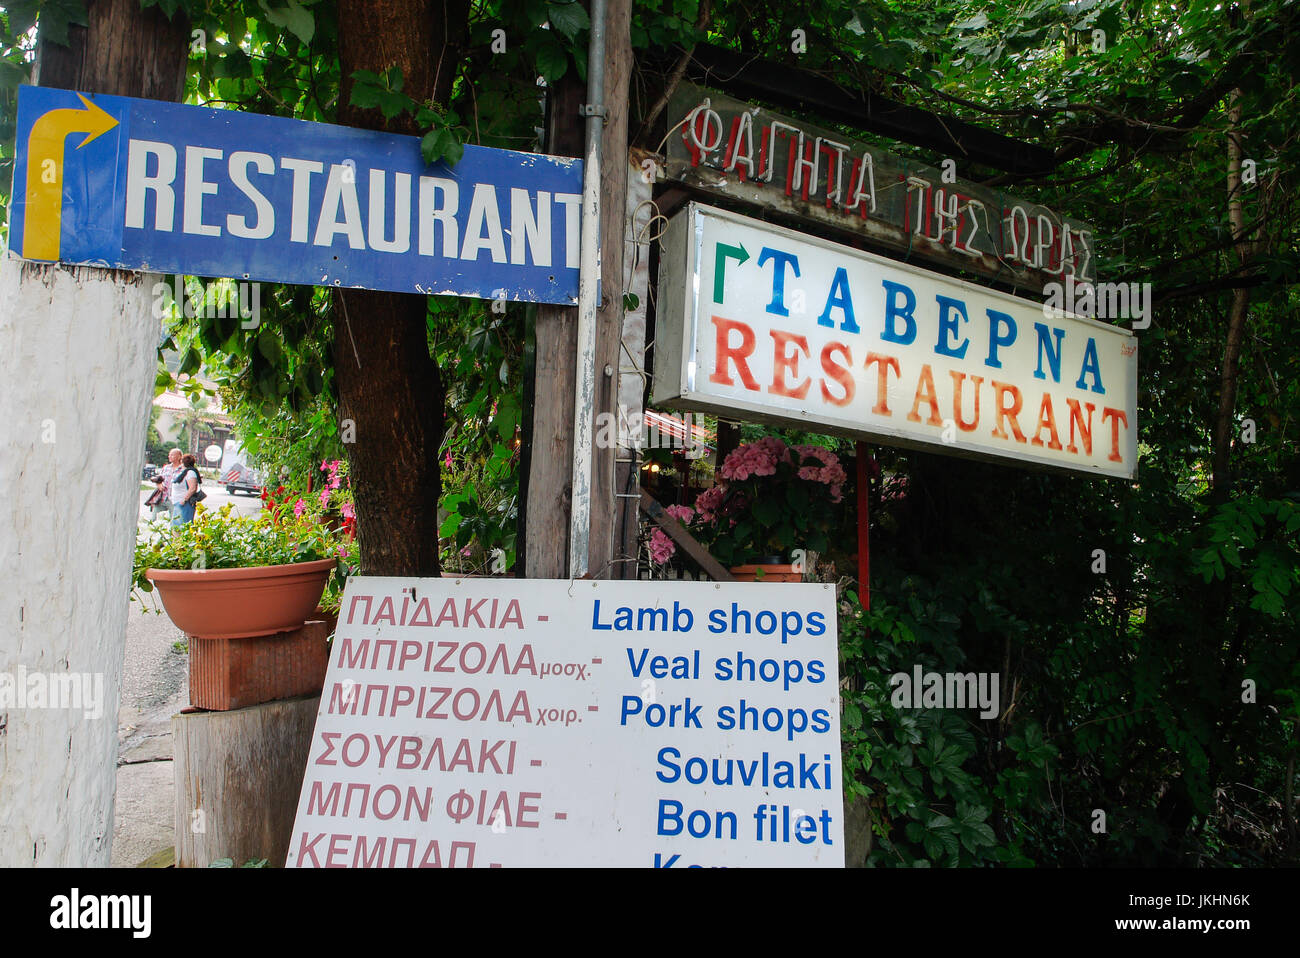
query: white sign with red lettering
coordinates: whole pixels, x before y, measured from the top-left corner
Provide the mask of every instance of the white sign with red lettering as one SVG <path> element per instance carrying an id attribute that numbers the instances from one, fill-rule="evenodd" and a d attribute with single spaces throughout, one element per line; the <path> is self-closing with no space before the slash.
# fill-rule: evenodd
<path id="1" fill-rule="evenodd" d="M 663 241 L 655 340 L 654 403 L 830 432 L 953 455 L 1002 459 L 1107 476 L 1134 477 L 1137 457 L 1137 345 L 1130 331 L 732 213 L 692 203 L 673 219 Z"/>
<path id="2" fill-rule="evenodd" d="M 502 579 L 415 579 L 352 577 L 347 584 L 286 863 L 288 867 L 711 866 L 836 866 L 844 865 L 835 592 L 832 585 Z"/>

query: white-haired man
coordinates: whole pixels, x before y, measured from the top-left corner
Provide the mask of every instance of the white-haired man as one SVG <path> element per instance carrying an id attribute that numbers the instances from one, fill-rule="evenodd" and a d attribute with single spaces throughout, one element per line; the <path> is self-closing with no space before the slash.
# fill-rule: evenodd
<path id="1" fill-rule="evenodd" d="M 179 514 L 179 504 L 175 497 L 174 477 L 182 470 L 182 451 L 178 448 L 172 448 L 168 454 L 168 463 L 160 469 L 159 474 L 165 487 L 168 491 L 170 506 L 170 514 L 174 520 Z"/>

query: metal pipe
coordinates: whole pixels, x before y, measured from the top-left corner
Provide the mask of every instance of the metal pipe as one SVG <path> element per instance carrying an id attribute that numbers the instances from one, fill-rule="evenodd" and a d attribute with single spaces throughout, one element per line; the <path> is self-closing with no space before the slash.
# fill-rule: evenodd
<path id="1" fill-rule="evenodd" d="M 596 328 L 600 275 L 599 235 L 601 175 L 601 144 L 605 111 L 603 100 L 605 46 L 605 0 L 590 0 L 590 28 L 587 67 L 587 101 L 582 110 L 586 117 L 582 213 L 580 239 L 580 273 L 577 333 L 569 567 L 572 579 L 588 572 L 589 558 L 594 419 Z"/>

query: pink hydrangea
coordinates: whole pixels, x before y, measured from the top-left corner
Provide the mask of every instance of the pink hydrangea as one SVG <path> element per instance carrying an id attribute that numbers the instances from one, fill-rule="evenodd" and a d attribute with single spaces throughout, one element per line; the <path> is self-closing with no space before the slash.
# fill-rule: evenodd
<path id="1" fill-rule="evenodd" d="M 665 508 L 665 512 L 685 525 L 689 525 L 694 518 L 695 512 L 691 507 L 683 505 L 671 505 Z"/>
<path id="2" fill-rule="evenodd" d="M 801 465 L 797 473 L 799 478 L 828 485 L 832 487 L 832 500 L 838 502 L 840 498 L 839 487 L 847 480 L 847 476 L 834 452 L 823 447 L 810 445 L 796 446 L 794 451 L 798 454 L 801 464 L 804 460 L 813 459 L 822 464 L 821 466 L 809 465 Z"/>
<path id="3" fill-rule="evenodd" d="M 718 511 L 727 493 L 727 488 L 725 484 L 720 484 L 702 492 L 696 499 L 695 507 L 701 519 L 706 522 L 712 522 L 716 517 Z"/>
<path id="4" fill-rule="evenodd" d="M 791 460 L 789 448 L 777 437 L 765 437 L 756 442 L 739 446 L 727 456 L 719 472 L 723 479 L 743 480 L 752 476 L 767 476 L 775 474 L 777 465 L 782 462 L 789 463 Z"/>
<path id="5" fill-rule="evenodd" d="M 649 549 L 652 561 L 657 564 L 664 564 L 676 553 L 676 547 L 672 540 L 663 532 L 659 529 L 654 529 L 651 534 L 649 545 Z"/>

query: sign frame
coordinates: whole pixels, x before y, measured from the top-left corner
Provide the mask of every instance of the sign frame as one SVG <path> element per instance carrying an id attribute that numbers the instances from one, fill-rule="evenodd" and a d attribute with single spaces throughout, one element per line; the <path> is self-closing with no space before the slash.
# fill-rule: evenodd
<path id="1" fill-rule="evenodd" d="M 582 159 L 468 145 L 456 167 L 424 161 L 418 137 L 242 111 L 25 85 L 19 87 L 9 241 L 10 252 L 25 259 L 152 273 L 179 274 L 315 286 L 569 305 L 578 303 Z"/>
<path id="2" fill-rule="evenodd" d="M 384 867 L 398 867 L 398 844 L 405 845 L 406 866 L 454 866 L 457 845 L 473 867 L 844 866 L 845 834 L 836 592 L 833 583 L 791 583 L 776 591 L 756 583 L 355 576 L 347 584 L 298 800 L 286 867 Z M 378 806 L 384 795 L 407 797 L 401 815 Z"/>
<path id="3" fill-rule="evenodd" d="M 1072 270 L 1077 282 L 1096 282 L 1095 230 L 1090 224 L 1061 215 L 1049 207 L 956 177 L 955 159 L 941 170 L 878 145 L 689 83 L 679 84 L 669 107 L 670 123 L 681 116 L 681 132 L 670 134 L 663 178 L 691 189 L 835 231 L 907 256 L 1025 289 L 1041 291 L 1045 283 L 1063 281 L 1066 274 L 1064 261 L 1056 272 L 1018 261 L 1023 253 L 1039 259 L 1059 248 L 1063 261 L 1066 227 L 1071 232 Z M 870 174 L 859 177 L 871 196 L 871 214 L 850 214 L 862 159 L 871 156 Z M 752 147 L 753 175 L 745 176 L 746 164 L 740 161 L 740 144 L 745 137 Z M 811 167 L 812 188 L 793 189 L 806 175 L 805 167 Z M 955 212 L 955 221 L 940 219 L 938 207 Z M 975 237 L 987 237 L 986 250 L 970 244 Z M 1040 248 L 1043 232 L 1050 227 L 1052 241 Z M 1006 257 L 1008 228 L 1015 252 Z M 914 229 L 917 216 L 924 217 L 924 232 Z M 950 236 L 943 222 L 956 222 Z M 833 189 L 837 202 L 824 196 Z"/>
<path id="4" fill-rule="evenodd" d="M 918 439 L 895 427 L 865 428 L 851 419 L 829 415 L 792 414 L 754 400 L 717 396 L 697 388 L 697 346 L 704 305 L 700 279 L 704 253 L 703 221 L 705 217 L 759 229 L 777 237 L 863 260 L 920 280 L 937 281 L 1023 309 L 1042 310 L 1042 305 L 1011 294 L 733 212 L 692 201 L 673 217 L 662 238 L 655 337 L 655 355 L 652 402 L 655 407 L 697 411 L 733 418 L 739 412 L 748 421 L 818 432 L 903 448 L 989 462 L 1045 469 L 1053 472 L 1136 479 L 1138 451 L 1137 394 L 1137 339 L 1130 330 L 1064 311 L 1060 315 L 1098 334 L 1122 337 L 1130 349 L 1124 385 L 1132 400 L 1131 417 L 1124 439 L 1126 469 L 1106 469 L 1091 464 L 1076 469 L 1032 452 L 1032 447 L 1012 446 L 1016 454 L 1000 455 L 955 444 Z"/>

